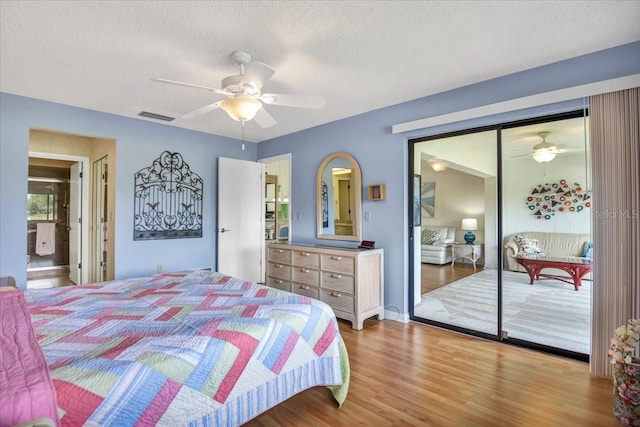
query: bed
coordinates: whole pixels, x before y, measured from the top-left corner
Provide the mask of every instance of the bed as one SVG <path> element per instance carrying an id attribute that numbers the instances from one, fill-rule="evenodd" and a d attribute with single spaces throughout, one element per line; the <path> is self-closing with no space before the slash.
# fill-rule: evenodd
<path id="1" fill-rule="evenodd" d="M 71 287 L 3 293 L 2 307 L 6 307 L 8 293 L 21 295 L 33 328 L 21 332 L 22 325 L 14 325 L 14 332 L 28 339 L 30 332 L 37 342 L 33 353 L 41 352 L 49 375 L 35 374 L 43 381 L 37 388 L 45 401 L 47 384 L 52 385 L 58 418 L 53 422 L 62 425 L 240 425 L 299 392 L 314 386 L 329 386 L 339 406 L 343 403 L 348 389 L 349 375 L 348 357 L 332 309 L 320 301 L 247 282 L 215 272 L 200 270 Z M 19 360 L 11 362 L 11 352 L 3 350 L 3 390 L 15 365 L 25 364 L 22 382 L 37 365 L 37 354 L 30 355 L 13 355 Z M 11 330 L 9 310 L 3 310 L 3 331 Z M 21 420 L 8 420 L 7 405 L 2 405 L 5 409 L 0 415 L 0 425 Z M 14 399 L 14 408 L 21 398 L 12 392 L 7 398 Z M 24 400 L 34 400 L 27 390 Z M 45 402 L 31 406 L 47 407 Z"/>

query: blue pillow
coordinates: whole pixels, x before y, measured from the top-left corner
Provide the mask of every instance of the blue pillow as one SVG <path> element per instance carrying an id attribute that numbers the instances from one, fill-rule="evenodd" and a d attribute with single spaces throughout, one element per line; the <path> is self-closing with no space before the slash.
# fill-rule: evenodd
<path id="1" fill-rule="evenodd" d="M 584 249 L 582 255 L 582 257 L 591 258 L 591 250 L 593 246 L 593 243 L 591 242 L 585 242 Z"/>

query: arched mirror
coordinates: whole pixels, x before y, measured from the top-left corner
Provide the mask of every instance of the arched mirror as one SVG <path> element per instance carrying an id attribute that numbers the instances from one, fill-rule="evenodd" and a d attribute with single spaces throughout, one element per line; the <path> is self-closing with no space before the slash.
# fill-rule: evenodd
<path id="1" fill-rule="evenodd" d="M 352 241 L 361 241 L 361 172 L 357 161 L 350 155 L 344 152 L 336 152 L 325 158 L 318 169 L 317 178 L 317 238 L 322 239 L 328 239 Z"/>

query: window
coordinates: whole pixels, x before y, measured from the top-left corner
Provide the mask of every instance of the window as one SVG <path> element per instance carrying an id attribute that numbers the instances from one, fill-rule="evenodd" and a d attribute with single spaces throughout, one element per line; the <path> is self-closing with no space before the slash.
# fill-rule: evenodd
<path id="1" fill-rule="evenodd" d="M 56 213 L 54 208 L 55 204 L 54 194 L 28 194 L 27 205 L 27 221 L 52 221 L 56 220 Z"/>

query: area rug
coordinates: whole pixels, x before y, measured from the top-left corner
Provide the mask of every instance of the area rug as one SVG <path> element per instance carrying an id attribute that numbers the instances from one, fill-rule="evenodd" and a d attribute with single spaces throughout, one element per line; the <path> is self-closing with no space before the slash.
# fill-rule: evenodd
<path id="1" fill-rule="evenodd" d="M 530 285 L 527 273 L 503 272 L 503 331 L 507 332 L 509 338 L 515 338 L 585 354 L 590 354 L 590 345 L 591 281 L 583 280 L 579 291 L 575 291 L 573 285 L 557 280 L 540 280 Z M 420 304 L 416 306 L 414 312 L 415 316 L 492 334 L 497 334 L 497 270 L 486 269 L 430 292 L 422 295 Z"/>

